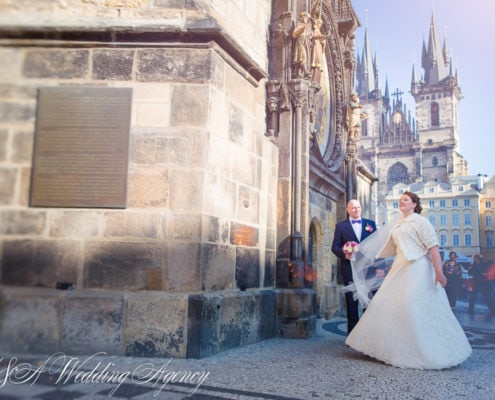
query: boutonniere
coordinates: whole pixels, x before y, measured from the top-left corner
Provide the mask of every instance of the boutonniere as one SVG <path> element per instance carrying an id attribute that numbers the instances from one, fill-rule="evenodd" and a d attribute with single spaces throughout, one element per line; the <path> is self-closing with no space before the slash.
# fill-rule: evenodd
<path id="1" fill-rule="evenodd" d="M 345 243 L 343 247 L 343 252 L 346 254 L 352 254 L 352 253 L 357 251 L 358 249 L 358 243 L 357 243 L 353 241 L 349 241 Z"/>
<path id="2" fill-rule="evenodd" d="M 366 231 L 371 233 L 372 231 L 373 233 L 373 227 L 371 225 L 367 224 L 366 223 L 365 229 Z"/>

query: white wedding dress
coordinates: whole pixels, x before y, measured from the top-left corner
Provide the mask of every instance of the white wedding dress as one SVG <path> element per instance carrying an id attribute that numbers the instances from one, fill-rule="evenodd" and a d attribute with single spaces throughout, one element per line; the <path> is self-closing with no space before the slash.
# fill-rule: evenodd
<path id="1" fill-rule="evenodd" d="M 346 340 L 346 344 L 358 351 L 396 367 L 423 369 L 442 369 L 459 365 L 473 352 L 462 328 L 451 310 L 444 288 L 435 283 L 434 271 L 430 258 L 426 255 L 414 261 L 407 260 L 398 246 L 397 254 L 394 262 L 383 283 L 359 321 Z M 397 235 L 403 234 L 399 228 L 392 231 L 392 239 L 398 244 Z"/>

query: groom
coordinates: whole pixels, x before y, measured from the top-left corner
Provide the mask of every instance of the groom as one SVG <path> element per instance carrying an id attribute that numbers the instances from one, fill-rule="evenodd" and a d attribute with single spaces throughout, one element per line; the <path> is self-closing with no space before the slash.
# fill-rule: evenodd
<path id="1" fill-rule="evenodd" d="M 332 251 L 341 261 L 341 269 L 344 283 L 347 287 L 353 281 L 351 263 L 351 254 L 344 252 L 343 247 L 348 242 L 355 242 L 359 243 L 371 234 L 376 231 L 376 223 L 372 220 L 361 218 L 361 206 L 358 200 L 350 200 L 347 205 L 346 210 L 349 218 L 336 224 L 332 247 Z M 358 311 L 358 301 L 353 299 L 353 292 L 345 292 L 348 327 L 349 334 L 357 323 L 359 318 Z"/>

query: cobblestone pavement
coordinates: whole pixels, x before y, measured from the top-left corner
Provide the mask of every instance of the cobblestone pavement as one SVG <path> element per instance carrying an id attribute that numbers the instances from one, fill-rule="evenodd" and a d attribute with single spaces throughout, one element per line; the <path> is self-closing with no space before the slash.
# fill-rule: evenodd
<path id="1" fill-rule="evenodd" d="M 288 339 L 276 338 L 229 351 L 201 360 L 117 357 L 102 355 L 78 356 L 73 357 L 58 355 L 4 355 L 0 365 L 0 400 L 56 400 L 119 399 L 216 400 L 221 399 L 242 400 L 375 399 L 422 400 L 495 399 L 495 320 L 487 320 L 485 308 L 478 308 L 475 315 L 467 314 L 465 304 L 460 303 L 456 313 L 473 347 L 473 355 L 459 367 L 438 371 L 407 370 L 388 366 L 355 352 L 344 344 L 346 324 L 344 319 L 319 320 L 316 335 L 308 339 Z"/>

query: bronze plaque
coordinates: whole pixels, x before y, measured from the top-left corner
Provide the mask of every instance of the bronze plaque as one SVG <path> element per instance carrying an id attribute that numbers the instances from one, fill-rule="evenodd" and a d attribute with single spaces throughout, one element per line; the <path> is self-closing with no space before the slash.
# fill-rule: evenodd
<path id="1" fill-rule="evenodd" d="M 132 101 L 132 88 L 57 87 L 55 88 L 43 88 L 39 89 L 37 120 L 34 146 L 33 167 L 30 206 L 58 207 L 125 208 L 127 197 L 127 181 L 130 121 Z"/>

